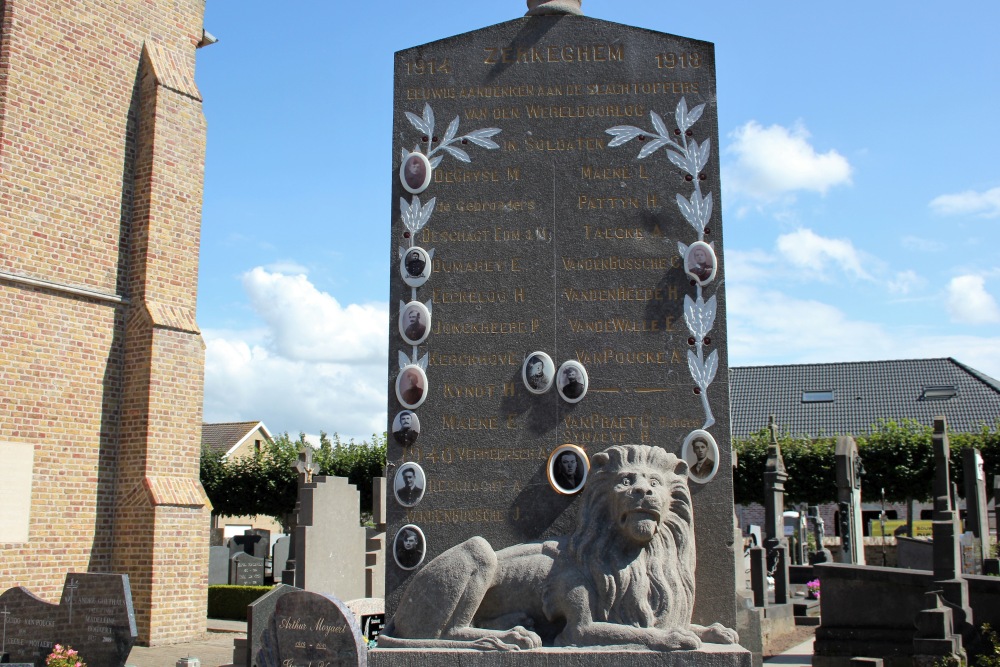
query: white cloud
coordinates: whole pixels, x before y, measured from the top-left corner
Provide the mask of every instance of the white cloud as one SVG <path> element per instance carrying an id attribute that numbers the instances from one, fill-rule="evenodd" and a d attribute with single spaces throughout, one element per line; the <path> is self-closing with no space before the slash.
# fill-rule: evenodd
<path id="1" fill-rule="evenodd" d="M 343 307 L 333 296 L 319 291 L 304 275 L 288 276 L 257 268 L 245 274 L 243 283 L 255 311 L 264 322 L 264 329 L 204 331 L 206 358 L 204 420 L 208 422 L 262 420 L 274 432 L 337 432 L 346 437 L 364 438 L 385 430 L 386 391 L 387 385 L 388 306 L 384 304 L 350 304 Z"/>
<path id="2" fill-rule="evenodd" d="M 243 276 L 243 284 L 255 311 L 265 322 L 272 336 L 276 353 L 284 357 L 295 360 L 352 364 L 369 362 L 387 357 L 388 307 L 383 304 L 350 304 L 344 307 L 333 297 L 316 289 L 305 275 L 287 275 L 269 272 L 263 268 L 257 267 Z"/>
<path id="3" fill-rule="evenodd" d="M 927 282 L 912 270 L 905 270 L 907 271 L 897 272 L 894 277 L 888 280 L 887 287 L 891 293 L 905 296 L 914 289 L 922 286 Z"/>
<path id="4" fill-rule="evenodd" d="M 825 238 L 808 229 L 803 228 L 792 233 L 779 236 L 776 243 L 779 252 L 785 261 L 796 267 L 806 274 L 821 278 L 826 276 L 828 269 L 831 264 L 837 267 L 842 271 L 855 277 L 870 280 L 872 276 L 863 265 L 871 260 L 864 257 L 853 245 L 850 240 Z"/>
<path id="5" fill-rule="evenodd" d="M 736 366 L 776 364 L 790 364 L 951 357 L 993 377 L 1000 378 L 1000 336 L 953 335 L 933 333 L 924 328 L 900 327 L 852 319 L 849 315 L 834 306 L 814 300 L 795 298 L 775 290 L 762 290 L 728 281 L 727 299 L 730 364 Z"/>
<path id="6" fill-rule="evenodd" d="M 938 196 L 929 203 L 930 208 L 937 214 L 950 216 L 967 215 L 974 215 L 985 218 L 993 218 L 1000 217 L 1000 186 L 983 192 L 978 192 L 970 190 L 959 193 Z"/>
<path id="7" fill-rule="evenodd" d="M 901 243 L 904 249 L 913 251 L 928 252 L 938 252 L 944 250 L 947 246 L 942 242 L 908 235 L 901 238 Z"/>
<path id="8" fill-rule="evenodd" d="M 725 151 L 735 156 L 735 162 L 726 165 L 724 182 L 734 191 L 761 200 L 774 200 L 786 194 L 801 190 L 825 194 L 830 187 L 851 183 L 851 166 L 845 158 L 833 149 L 821 154 L 808 142 L 810 134 L 802 124 L 798 123 L 791 129 L 776 125 L 765 128 L 755 121 L 751 121 L 729 134 L 732 142 Z"/>
<path id="9" fill-rule="evenodd" d="M 947 289 L 947 309 L 953 321 L 961 323 L 975 324 L 1000 323 L 1000 309 L 994 297 L 985 290 L 985 281 L 983 277 L 974 275 L 963 275 L 952 278 Z"/>

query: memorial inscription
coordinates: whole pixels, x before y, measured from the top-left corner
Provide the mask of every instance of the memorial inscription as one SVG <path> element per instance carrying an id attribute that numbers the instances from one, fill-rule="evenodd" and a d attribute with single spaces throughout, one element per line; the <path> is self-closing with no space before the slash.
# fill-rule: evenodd
<path id="1" fill-rule="evenodd" d="M 556 480 L 552 453 L 566 444 L 579 446 L 578 466 L 609 445 L 649 444 L 678 456 L 693 430 L 711 435 L 711 465 L 692 487 L 697 544 L 713 556 L 699 561 L 694 622 L 735 625 L 732 532 L 732 460 L 729 440 L 723 242 L 718 196 L 719 174 L 713 46 L 708 43 L 577 16 L 531 16 L 399 52 L 395 56 L 393 202 L 390 303 L 400 304 L 394 322 L 412 302 L 434 307 L 425 338 L 392 327 L 389 416 L 411 408 L 423 424 L 420 444 L 389 442 L 389 464 L 419 463 L 427 478 L 419 508 L 391 501 L 388 514 L 390 535 L 413 523 L 426 537 L 422 565 L 408 570 L 387 559 L 387 616 L 394 614 L 403 586 L 435 556 L 473 536 L 484 536 L 496 550 L 528 540 L 571 532 L 577 511 L 576 493 L 587 484 Z M 400 274 L 400 257 L 413 246 L 433 257 L 427 282 L 415 287 Z M 414 152 L 426 156 L 431 169 L 426 188 L 415 194 L 399 174 Z M 397 392 L 397 379 L 416 366 L 426 374 L 421 402 Z"/>

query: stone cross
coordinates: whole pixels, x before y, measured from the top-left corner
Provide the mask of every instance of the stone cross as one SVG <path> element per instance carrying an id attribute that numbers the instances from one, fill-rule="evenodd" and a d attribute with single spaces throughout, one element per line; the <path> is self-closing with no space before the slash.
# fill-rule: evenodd
<path id="1" fill-rule="evenodd" d="M 771 440 L 769 444 L 764 476 L 765 488 L 765 502 L 764 547 L 768 550 L 770 564 L 773 557 L 770 553 L 776 548 L 785 544 L 783 524 L 784 502 L 784 485 L 788 478 L 777 437 L 777 429 L 774 416 L 770 415 L 768 427 Z"/>
<path id="2" fill-rule="evenodd" d="M 582 0 L 527 0 L 528 11 L 526 16 L 570 14 L 577 15 L 582 15 Z"/>
<path id="3" fill-rule="evenodd" d="M 0 657 L 4 656 L 6 649 L 6 630 L 7 620 L 11 613 L 7 610 L 7 605 L 4 605 L 4 610 L 0 612 L 0 616 L 3 616 L 3 624 L 2 641 L 0 641 Z"/>
<path id="4" fill-rule="evenodd" d="M 294 467 L 299 473 L 305 475 L 305 483 L 308 484 L 312 482 L 312 477 L 316 471 L 316 467 L 313 463 L 313 448 L 307 445 L 299 450 L 298 459 Z"/>
<path id="5" fill-rule="evenodd" d="M 80 587 L 76 580 L 71 578 L 69 582 L 66 587 L 69 593 L 68 605 L 69 607 L 69 620 L 72 624 L 73 616 L 73 602 L 74 592 Z"/>
<path id="6" fill-rule="evenodd" d="M 840 436 L 836 440 L 835 460 L 838 495 L 837 499 L 840 513 L 840 525 L 842 541 L 842 562 L 861 565 L 865 564 L 861 507 L 861 477 L 864 471 L 855 440 L 848 436 Z"/>

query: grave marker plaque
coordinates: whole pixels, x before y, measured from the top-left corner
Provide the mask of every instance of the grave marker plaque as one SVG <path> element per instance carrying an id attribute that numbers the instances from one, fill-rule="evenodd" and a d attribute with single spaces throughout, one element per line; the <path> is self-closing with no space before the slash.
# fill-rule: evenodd
<path id="1" fill-rule="evenodd" d="M 74 648 L 88 664 L 115 667 L 124 665 L 137 636 L 130 586 L 127 575 L 80 573 L 71 573 L 66 576 L 60 604 L 50 604 L 38 598 L 22 587 L 12 588 L 0 595 L 0 611 L 5 621 L 4 644 L 12 662 L 27 662 L 42 667 L 48 654 L 56 643 Z"/>
<path id="2" fill-rule="evenodd" d="M 496 550 L 521 542 L 573 532 L 578 494 L 558 494 L 548 482 L 546 464 L 556 447 L 573 443 L 590 456 L 614 444 L 653 444 L 679 456 L 690 433 L 701 428 L 713 437 L 716 474 L 692 485 L 698 553 L 695 623 L 735 624 L 731 456 L 714 49 L 713 44 L 579 16 L 522 18 L 396 53 L 392 180 L 391 315 L 388 419 L 414 401 L 397 393 L 397 378 L 407 366 L 426 369 L 426 396 L 417 408 L 422 436 L 410 446 L 389 441 L 388 463 L 419 462 L 426 474 L 426 493 L 419 504 L 408 508 L 389 497 L 387 535 L 407 524 L 417 524 L 426 536 L 424 563 L 471 536 L 484 536 Z M 427 338 L 412 346 L 398 331 L 399 314 L 413 301 L 428 306 Z M 425 250 L 433 265 L 428 280 L 417 287 L 407 283 L 400 259 L 415 246 Z M 420 194 L 404 186 L 403 162 L 415 151 L 427 156 L 433 172 Z M 411 573 L 386 558 L 387 617 L 391 617 Z M 556 377 L 529 387 L 524 362 L 538 351 L 550 356 Z M 577 362 L 585 372 L 577 379 L 562 375 L 566 362 Z"/>
<path id="3" fill-rule="evenodd" d="M 278 667 L 304 665 L 322 665 L 328 667 L 367 667 L 367 647 L 354 615 L 342 602 L 330 596 L 304 591 L 293 591 L 283 595 L 278 599 L 254 663 L 260 667 Z"/>
<path id="4" fill-rule="evenodd" d="M 230 560 L 230 582 L 232 585 L 247 586 L 262 586 L 264 581 L 264 573 L 265 563 L 264 559 L 258 558 L 242 552 L 233 556 Z"/>

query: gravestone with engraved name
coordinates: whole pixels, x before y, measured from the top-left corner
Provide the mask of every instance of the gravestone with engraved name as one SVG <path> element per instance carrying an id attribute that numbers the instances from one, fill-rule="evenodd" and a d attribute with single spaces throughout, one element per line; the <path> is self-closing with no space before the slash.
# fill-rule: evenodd
<path id="1" fill-rule="evenodd" d="M 244 586 L 263 586 L 264 578 L 265 560 L 252 556 L 246 553 L 240 552 L 230 558 L 230 584 Z"/>
<path id="2" fill-rule="evenodd" d="M 587 462 L 578 455 L 577 477 L 566 485 L 550 483 L 549 456 L 562 444 L 576 444 L 587 457 L 615 444 L 658 445 L 699 467 L 692 487 L 698 556 L 695 622 L 735 625 L 732 460 L 729 432 L 728 373 L 714 46 L 710 43 L 580 16 L 532 16 L 396 52 L 393 142 L 390 304 L 389 433 L 400 412 L 410 409 L 419 419 L 419 437 L 388 441 L 389 476 L 407 461 L 419 464 L 427 478 L 421 494 L 389 495 L 386 570 L 387 617 L 391 617 L 411 574 L 443 551 L 474 536 L 483 536 L 497 550 L 522 542 L 572 532 Z M 403 544 L 407 523 L 420 528 L 423 558 L 393 557 Z M 529 376 L 525 362 L 534 356 L 540 376 Z M 574 379 L 562 364 L 576 362 Z"/>
<path id="3" fill-rule="evenodd" d="M 131 592 L 127 575 L 80 573 L 71 573 L 66 576 L 60 604 L 47 603 L 21 587 L 9 589 L 0 596 L 0 617 L 3 629 L 1 653 L 7 652 L 12 663 L 25 662 L 41 667 L 55 644 L 72 647 L 87 664 L 115 667 L 124 665 L 137 636 Z"/>
<path id="4" fill-rule="evenodd" d="M 225 585 L 229 583 L 230 557 L 229 547 L 221 546 L 210 546 L 209 571 L 209 585 Z"/>
<path id="5" fill-rule="evenodd" d="M 278 598 L 253 664 L 259 667 L 282 667 L 286 665 L 324 665 L 328 667 L 367 667 L 367 646 L 354 615 L 343 603 L 334 597 L 306 591 L 292 591 Z"/>

